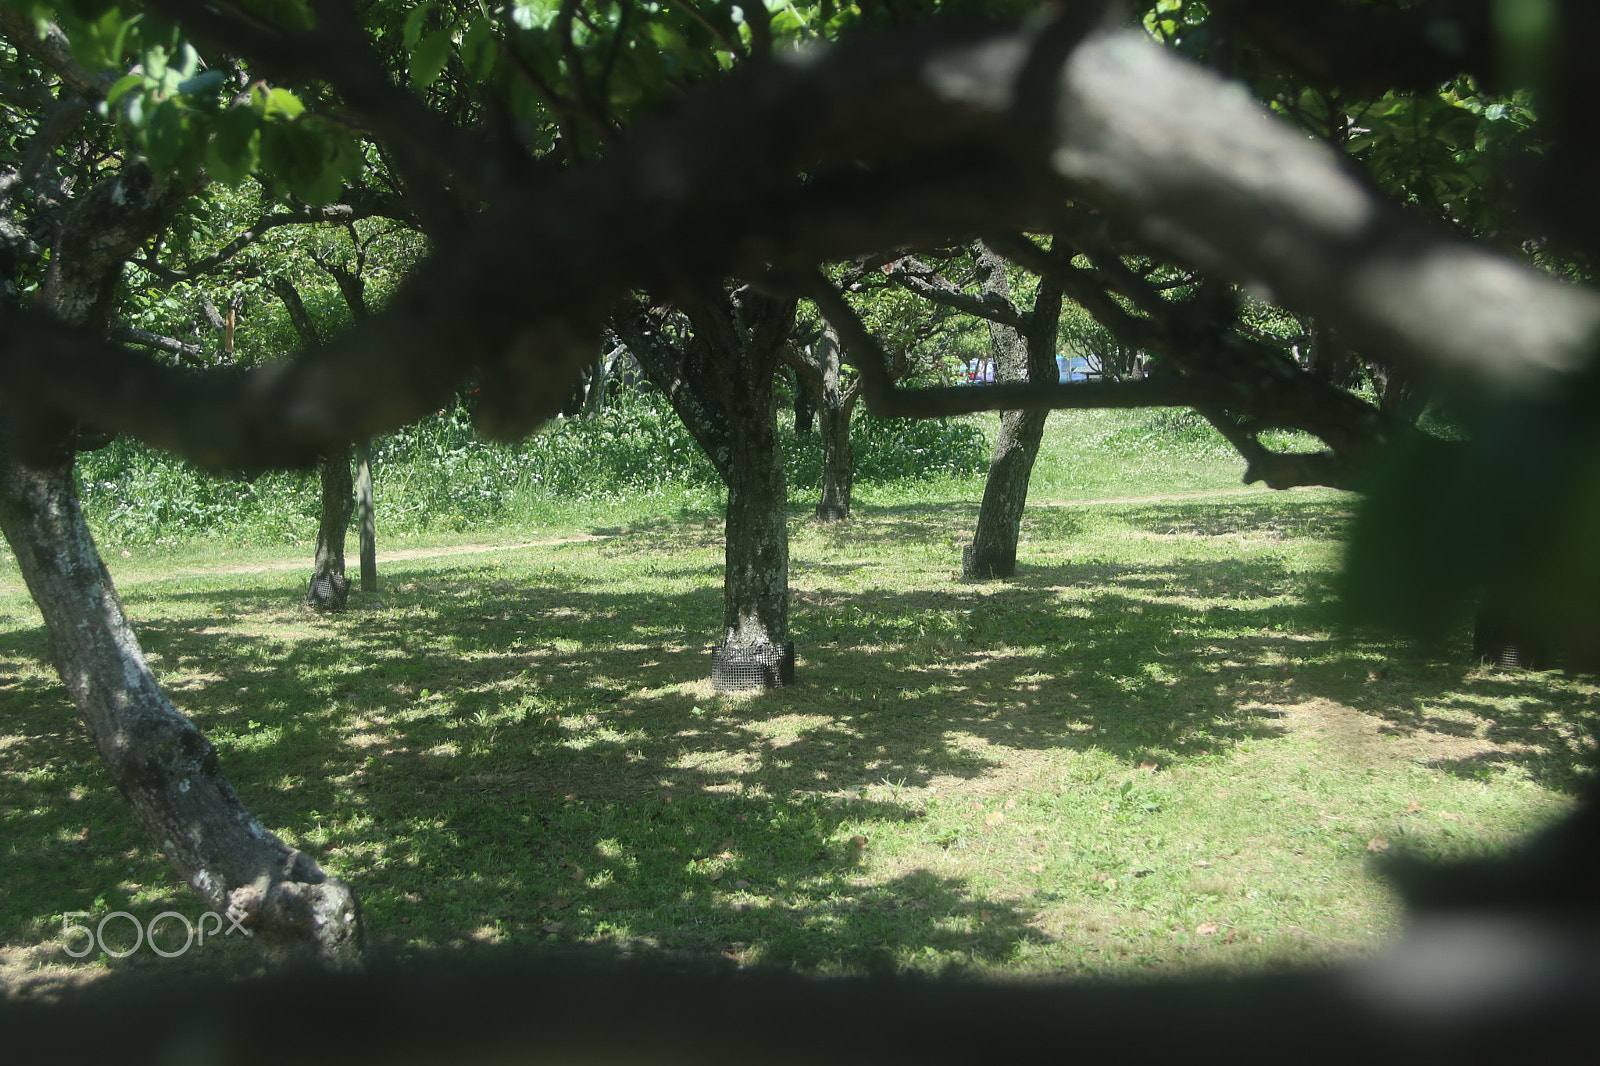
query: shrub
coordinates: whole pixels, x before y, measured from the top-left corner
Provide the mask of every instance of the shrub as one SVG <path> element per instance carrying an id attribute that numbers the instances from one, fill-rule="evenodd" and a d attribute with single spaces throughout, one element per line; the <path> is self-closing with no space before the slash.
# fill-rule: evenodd
<path id="1" fill-rule="evenodd" d="M 856 484 L 877 484 L 910 479 L 920 480 L 942 476 L 968 477 L 985 472 L 989 461 L 988 443 L 979 427 L 970 419 L 879 419 L 858 409 L 853 418 L 851 430 Z M 797 438 L 792 434 L 792 424 L 785 420 L 783 442 L 790 490 L 808 491 L 821 485 L 822 444 L 815 433 Z"/>
<path id="2" fill-rule="evenodd" d="M 472 428 L 468 410 L 460 404 L 375 441 L 372 449 L 376 503 L 386 535 L 444 527 L 457 532 L 509 516 L 519 501 L 626 499 L 671 486 L 701 487 L 718 485 L 715 470 L 660 394 L 633 393 L 599 414 L 557 421 L 539 433 L 509 447 L 485 442 Z M 80 495 L 98 536 L 113 544 L 150 544 L 219 536 L 267 542 L 308 542 L 314 538 L 319 509 L 319 483 L 315 472 L 278 473 L 251 479 L 216 477 L 136 442 L 121 440 L 79 458 Z M 988 455 L 982 433 L 969 421 L 879 420 L 861 413 L 854 424 L 858 484 L 975 473 L 984 470 Z M 786 427 L 784 445 L 791 486 L 804 493 L 820 483 L 821 447 L 816 436 L 796 439 Z"/>

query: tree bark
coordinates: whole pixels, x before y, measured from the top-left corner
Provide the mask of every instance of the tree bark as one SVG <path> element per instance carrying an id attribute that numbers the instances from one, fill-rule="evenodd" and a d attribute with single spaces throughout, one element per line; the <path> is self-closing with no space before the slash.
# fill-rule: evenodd
<path id="1" fill-rule="evenodd" d="M 364 436 L 355 443 L 356 479 L 356 508 L 359 532 L 360 588 L 363 593 L 376 592 L 378 588 L 375 549 L 375 503 L 370 459 L 371 439 Z M 367 254 L 352 223 L 349 233 L 357 248 L 356 269 L 351 269 L 332 259 L 318 259 L 319 264 L 335 281 L 354 321 L 361 323 L 371 318 L 365 296 L 364 266 Z M 315 330 L 291 285 L 286 303 L 292 298 L 291 317 L 299 310 L 295 323 L 303 338 L 315 338 Z M 324 500 L 324 519 L 328 518 L 326 494 Z M 342 560 L 342 538 L 340 553 Z"/>
<path id="2" fill-rule="evenodd" d="M 355 453 L 357 466 L 356 489 L 356 503 L 359 531 L 360 587 L 363 593 L 377 592 L 378 584 L 375 554 L 375 509 L 373 481 L 371 467 L 371 443 L 369 439 L 363 439 L 356 444 Z"/>
<path id="3" fill-rule="evenodd" d="M 969 579 L 1005 578 L 1014 575 L 1021 520 L 1032 470 L 1049 411 L 1042 410 L 1003 412 L 972 544 L 963 551 L 963 576 Z M 1041 279 L 1033 310 L 1023 317 L 1023 330 L 991 319 L 987 322 L 995 361 L 997 382 L 1035 382 L 1055 380 L 1058 372 L 1054 354 L 1062 299 L 1059 288 L 1050 279 Z M 979 280 L 986 300 L 1012 303 L 1006 261 L 986 245 L 979 244 Z"/>
<path id="4" fill-rule="evenodd" d="M 813 398 L 823 447 L 823 464 L 821 497 L 815 511 L 816 519 L 824 523 L 849 520 L 853 489 L 854 462 L 850 436 L 850 424 L 854 406 L 860 394 L 858 386 L 845 387 L 842 378 L 841 350 L 837 331 L 831 323 L 824 321 L 820 337 L 807 354 L 790 345 L 785 353 L 803 390 L 797 392 L 797 410 L 801 391 Z"/>
<path id="5" fill-rule="evenodd" d="M 736 690 L 762 688 L 793 682 L 793 649 L 788 626 L 787 492 L 784 465 L 777 431 L 773 375 L 768 371 L 763 382 L 749 380 L 747 393 L 731 405 L 729 422 L 733 443 L 726 518 L 723 641 L 713 660 L 713 683 L 720 689 Z"/>
<path id="6" fill-rule="evenodd" d="M 321 510 L 313 573 L 307 588 L 305 600 L 307 606 L 324 611 L 343 611 L 347 605 L 350 583 L 345 571 L 345 537 L 354 508 L 353 487 L 351 475 L 351 449 L 345 448 L 324 458 L 320 466 Z"/>
<path id="7" fill-rule="evenodd" d="M 71 450 L 63 448 L 57 460 L 33 469 L 14 460 L 7 426 L 0 428 L 0 524 L 30 591 L 45 620 L 53 663 L 71 694 L 85 728 L 138 822 L 174 868 L 215 912 L 226 913 L 283 948 L 310 948 L 322 961 L 341 969 L 359 967 L 363 945 L 359 907 L 350 886 L 328 876 L 309 855 L 287 846 L 252 816 L 221 772 L 216 749 L 163 694 L 144 657 L 82 515 L 74 487 Z"/>
<path id="8" fill-rule="evenodd" d="M 813 431 L 816 411 L 816 403 L 813 388 L 801 371 L 795 369 L 793 413 L 794 417 L 794 433 L 797 438 L 809 435 Z"/>
<path id="9" fill-rule="evenodd" d="M 604 409 L 606 392 L 609 378 L 610 356 L 603 345 L 598 350 L 590 371 L 583 409 L 586 415 L 595 415 Z"/>
<path id="10" fill-rule="evenodd" d="M 857 391 L 853 389 L 839 397 L 827 396 L 818 411 L 823 452 L 823 475 L 821 497 L 815 509 L 816 518 L 823 523 L 846 521 L 851 517 L 854 469 L 854 461 L 850 427 Z"/>

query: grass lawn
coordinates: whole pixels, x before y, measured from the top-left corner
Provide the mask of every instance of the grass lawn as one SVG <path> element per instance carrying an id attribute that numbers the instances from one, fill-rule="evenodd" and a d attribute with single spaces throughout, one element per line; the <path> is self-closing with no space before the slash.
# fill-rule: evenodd
<path id="1" fill-rule="evenodd" d="M 1564 674 L 1498 673 L 1449 659 L 1334 631 L 1330 589 L 1351 500 L 1329 491 L 1234 492 L 1239 464 L 1212 453 L 1154 455 L 1140 468 L 1105 443 L 1129 423 L 1057 416 L 1035 488 L 1015 581 L 971 584 L 955 579 L 982 483 L 864 491 L 855 521 L 834 529 L 807 522 L 812 500 L 796 493 L 790 531 L 797 684 L 757 696 L 714 695 L 706 678 L 720 615 L 721 518 L 707 509 L 584 511 L 428 544 L 381 564 L 382 591 L 329 618 L 299 608 L 309 558 L 236 545 L 106 554 L 128 609 L 167 691 L 219 747 L 227 774 L 259 818 L 357 887 L 377 954 L 393 957 L 483 945 L 718 958 L 832 974 L 886 969 L 1015 977 L 1154 974 L 1316 962 L 1368 952 L 1396 931 L 1396 906 L 1372 860 L 1406 849 L 1437 857 L 1497 848 L 1565 809 L 1586 772 L 1595 720 L 1592 682 Z M 132 825 L 46 662 L 43 630 L 12 566 L 0 566 L 0 986 L 15 992 L 117 972 L 243 967 L 249 954 L 226 940 L 168 961 L 143 948 L 124 958 L 67 959 L 59 940 L 65 912 L 198 915 L 199 905 Z M 1136 502 L 1113 501 L 1220 491 L 1226 494 Z"/>

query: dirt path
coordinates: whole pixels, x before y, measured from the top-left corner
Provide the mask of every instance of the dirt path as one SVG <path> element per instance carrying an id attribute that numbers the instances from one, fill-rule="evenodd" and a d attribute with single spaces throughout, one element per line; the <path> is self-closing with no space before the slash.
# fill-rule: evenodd
<path id="1" fill-rule="evenodd" d="M 1075 507 L 1088 506 L 1157 503 L 1195 499 L 1220 498 L 1242 495 L 1266 495 L 1274 490 L 1252 485 L 1231 489 L 1132 497 L 1123 497 L 1063 500 L 1030 501 L 1028 507 Z"/>
<path id="2" fill-rule="evenodd" d="M 413 560 L 520 550 L 528 548 L 611 539 L 619 534 L 577 534 L 563 537 L 504 544 L 485 544 L 479 543 L 386 551 L 377 553 L 376 562 L 380 568 L 390 563 Z M 233 566 L 216 566 L 178 569 L 156 574 L 134 574 L 117 576 L 118 585 L 132 584 L 174 578 L 216 575 L 240 575 L 299 570 L 310 567 L 309 557 Z M 355 562 L 355 556 L 347 556 L 347 564 Z M 117 559 L 107 559 L 108 566 L 114 566 Z"/>

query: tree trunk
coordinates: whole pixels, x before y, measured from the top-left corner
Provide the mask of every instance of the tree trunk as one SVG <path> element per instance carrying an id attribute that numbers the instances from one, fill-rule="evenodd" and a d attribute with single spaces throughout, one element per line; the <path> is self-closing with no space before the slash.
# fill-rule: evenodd
<path id="1" fill-rule="evenodd" d="M 363 932 L 357 900 L 347 885 L 326 875 L 311 857 L 284 844 L 251 815 L 220 771 L 216 750 L 163 694 L 144 657 L 82 515 L 73 478 L 72 428 L 63 426 L 59 452 L 29 467 L 18 462 L 8 418 L 0 413 L 0 526 L 45 622 L 53 664 L 70 693 L 87 732 L 137 821 L 175 870 L 210 906 L 283 947 L 308 949 L 335 968 L 356 968 L 362 960 Z M 86 192 L 59 233 L 37 305 L 67 322 L 103 328 L 125 258 L 161 228 L 188 192 L 158 185 L 143 165 L 131 164 Z"/>
<path id="2" fill-rule="evenodd" d="M 660 388 L 727 485 L 723 641 L 713 654 L 712 681 L 718 691 L 753 690 L 793 683 L 794 650 L 788 631 L 787 489 L 776 423 L 774 374 L 793 325 L 796 303 L 742 290 L 731 298 L 720 291 L 682 309 L 692 330 L 686 340 L 677 340 L 668 321 L 637 306 L 617 316 L 613 326 L 655 385 Z"/>
<path id="3" fill-rule="evenodd" d="M 378 589 L 375 551 L 375 504 L 370 460 L 371 438 L 363 438 L 355 444 L 356 473 L 356 506 L 359 534 L 360 589 L 365 593 L 375 593 Z M 330 258 L 318 260 L 326 272 L 333 277 L 355 322 L 366 322 L 371 316 L 365 297 L 365 281 L 363 271 L 367 251 L 357 243 L 357 268 L 353 270 Z M 278 291 L 288 305 L 296 329 L 305 343 L 315 343 L 316 331 L 304 309 L 297 292 L 284 280 Z M 325 483 L 323 504 L 325 520 L 328 501 Z M 354 242 L 357 235 L 353 227 L 350 232 Z M 342 561 L 342 539 L 339 553 Z"/>
<path id="4" fill-rule="evenodd" d="M 350 448 L 342 448 L 338 452 L 324 457 L 320 465 L 321 510 L 313 571 L 305 596 L 305 604 L 314 609 L 333 612 L 343 611 L 347 604 L 350 584 L 345 572 L 345 536 L 353 510 Z M 283 276 L 273 278 L 272 287 L 284 304 L 296 333 L 307 347 L 320 344 L 320 335 L 293 283 Z M 355 283 L 354 276 L 346 273 L 339 285 L 356 318 L 366 317 L 365 307 L 359 298 L 359 285 L 354 298 L 346 285 Z M 324 264 L 324 268 L 340 280 L 341 274 Z M 374 556 L 373 577 L 376 581 Z"/>
<path id="5" fill-rule="evenodd" d="M 798 368 L 794 369 L 794 398 L 793 402 L 794 432 L 796 437 L 807 436 L 813 431 L 816 411 L 816 404 L 813 385 L 808 381 L 806 375 Z"/>
<path id="6" fill-rule="evenodd" d="M 138 822 L 178 872 L 211 908 L 282 946 L 312 948 L 323 961 L 343 969 L 360 966 L 363 934 L 357 901 L 347 884 L 328 877 L 309 855 L 287 846 L 251 815 L 220 771 L 216 750 L 162 693 L 144 657 L 84 521 L 75 492 L 70 449 L 49 465 L 29 469 L 14 460 L 8 442 L 0 443 L 0 524 L 30 591 L 45 620 L 53 663 L 69 690 L 88 733 Z"/>
<path id="7" fill-rule="evenodd" d="M 823 448 L 823 472 L 821 497 L 815 512 L 818 520 L 826 523 L 847 520 L 850 516 L 854 470 L 854 462 L 850 436 L 851 415 L 860 389 L 845 389 L 842 380 L 841 353 L 837 333 L 831 323 L 824 322 L 821 337 L 813 349 L 815 376 L 813 382 Z"/>
<path id="8" fill-rule="evenodd" d="M 313 574 L 307 589 L 305 600 L 307 606 L 323 611 L 342 611 L 346 607 L 350 584 L 345 572 L 345 537 L 354 508 L 350 448 L 345 448 L 324 458 L 321 464 L 321 511 Z"/>
<path id="9" fill-rule="evenodd" d="M 963 549 L 963 576 L 969 579 L 1005 578 L 1014 575 L 1021 520 L 1031 474 L 1049 411 L 1040 410 L 1003 412 L 972 544 Z M 1024 332 L 994 321 L 988 323 L 998 382 L 1054 381 L 1058 374 L 1055 351 L 1062 293 L 1048 278 L 1040 281 L 1034 308 L 1025 318 Z M 985 245 L 979 245 L 979 279 L 986 299 L 1011 300 L 1005 261 Z"/>
<path id="10" fill-rule="evenodd" d="M 362 593 L 375 593 L 378 587 L 375 553 L 375 508 L 373 482 L 371 468 L 371 444 L 369 439 L 361 439 L 355 449 L 357 466 L 356 489 L 356 502 L 359 532 L 360 584 Z"/>
<path id="11" fill-rule="evenodd" d="M 1021 518 L 1024 511 L 1029 480 L 1048 411 L 1010 411 L 1003 413 L 972 544 L 963 551 L 963 576 L 970 579 L 1006 578 L 1014 575 Z"/>
<path id="12" fill-rule="evenodd" d="M 816 519 L 825 523 L 849 520 L 852 499 L 854 466 L 850 427 L 854 401 L 852 397 L 835 399 L 831 397 L 820 406 L 818 411 L 823 449 L 822 494 L 815 510 Z"/>
<path id="13" fill-rule="evenodd" d="M 794 651 L 788 628 L 788 590 L 787 495 L 784 465 L 776 425 L 775 397 L 770 372 L 763 384 L 751 381 L 745 396 L 734 401 L 729 420 L 733 441 L 726 519 L 723 643 L 713 657 L 713 685 L 719 690 L 752 690 L 793 683 Z"/>
<path id="14" fill-rule="evenodd" d="M 1319 378 L 1341 388 L 1351 388 L 1357 383 L 1361 367 L 1361 361 L 1346 345 L 1334 329 L 1322 321 L 1314 321 L 1311 328 L 1312 342 L 1308 370 Z"/>
<path id="15" fill-rule="evenodd" d="M 608 381 L 609 357 L 603 345 L 598 351 L 590 371 L 587 391 L 583 410 L 586 415 L 594 415 L 603 410 Z"/>

